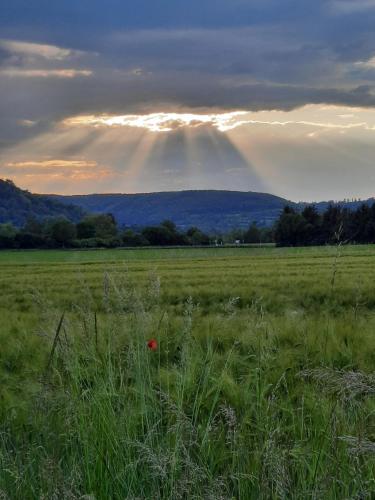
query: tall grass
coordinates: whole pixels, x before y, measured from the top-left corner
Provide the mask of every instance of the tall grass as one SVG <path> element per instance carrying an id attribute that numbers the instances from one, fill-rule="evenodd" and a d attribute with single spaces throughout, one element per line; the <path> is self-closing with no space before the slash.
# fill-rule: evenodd
<path id="1" fill-rule="evenodd" d="M 165 304 L 158 277 L 152 273 L 142 291 L 122 275 L 105 274 L 100 301 L 86 287 L 82 288 L 81 299 L 68 311 L 57 310 L 41 300 L 39 305 L 42 324 L 39 334 L 37 361 L 28 374 L 32 382 L 20 378 L 22 397 L 3 401 L 0 440 L 0 497 L 14 499 L 122 499 L 126 498 L 163 499 L 240 499 L 373 498 L 375 494 L 374 470 L 375 460 L 375 378 L 371 371 L 372 354 L 363 352 L 363 345 L 371 346 L 372 333 L 361 329 L 361 320 L 350 311 L 326 321 L 295 311 L 277 317 L 259 297 L 243 308 L 238 297 L 231 297 L 210 316 L 190 297 L 178 306 L 179 314 L 172 314 Z M 152 352 L 147 346 L 149 338 L 156 338 L 159 348 Z M 320 324 L 327 325 L 326 331 L 320 331 Z"/>

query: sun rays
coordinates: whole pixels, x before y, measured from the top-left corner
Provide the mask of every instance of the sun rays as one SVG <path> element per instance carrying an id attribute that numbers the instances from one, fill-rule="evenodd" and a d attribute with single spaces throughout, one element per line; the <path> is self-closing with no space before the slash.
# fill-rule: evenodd
<path id="1" fill-rule="evenodd" d="M 9 147 L 0 164 L 0 175 L 14 179 L 18 184 L 35 192 L 79 193 L 102 192 L 136 192 L 190 189 L 219 189 L 265 191 L 290 197 L 291 184 L 295 183 L 294 190 L 302 191 L 304 179 L 327 162 L 333 165 L 331 170 L 337 172 L 340 167 L 347 172 L 356 165 L 369 169 L 372 165 L 371 143 L 375 128 L 375 113 L 371 110 L 333 106 L 312 105 L 286 112 L 277 110 L 216 112 L 201 111 L 151 113 L 142 115 L 109 114 L 72 116 L 56 122 L 46 131 L 34 134 L 16 147 Z M 313 149 L 319 165 L 307 161 Z"/>

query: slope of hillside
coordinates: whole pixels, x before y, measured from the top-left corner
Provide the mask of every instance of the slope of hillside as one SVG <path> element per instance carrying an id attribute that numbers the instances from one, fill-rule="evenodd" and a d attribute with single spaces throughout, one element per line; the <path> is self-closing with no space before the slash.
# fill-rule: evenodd
<path id="1" fill-rule="evenodd" d="M 169 219 L 176 223 L 179 228 L 184 229 L 191 226 L 197 226 L 204 230 L 227 230 L 233 228 L 246 228 L 253 220 L 263 226 L 268 226 L 274 222 L 284 205 L 290 202 L 282 198 L 265 193 L 226 191 L 203 190 L 201 191 L 188 191 L 133 194 L 101 194 L 66 196 L 52 196 L 56 200 L 77 205 L 90 212 L 109 212 L 114 215 L 119 224 L 130 226 L 143 226 L 157 224 L 164 220 Z"/>
<path id="2" fill-rule="evenodd" d="M 0 223 L 10 222 L 19 227 L 23 225 L 29 217 L 34 217 L 37 219 L 43 219 L 51 217 L 63 216 L 75 222 L 81 219 L 84 214 L 84 210 L 80 207 L 58 201 L 44 195 L 31 194 L 30 192 L 21 189 L 14 185 L 12 181 L 0 179 Z"/>
<path id="3" fill-rule="evenodd" d="M 32 194 L 15 186 L 12 181 L 0 179 L 0 223 L 11 222 L 17 226 L 22 226 L 30 216 L 40 219 L 59 216 L 63 216 L 75 222 L 81 219 L 85 213 L 112 213 L 121 226 L 140 227 L 157 224 L 166 219 L 173 220 L 181 230 L 195 225 L 205 231 L 225 231 L 235 228 L 246 228 L 254 221 L 261 226 L 270 226 L 277 218 L 286 203 L 301 211 L 307 203 L 294 203 L 280 197 L 266 193 L 213 190 L 204 190 L 130 194 L 98 194 L 65 196 L 61 195 L 46 195 Z M 373 204 L 374 198 L 363 201 L 345 201 L 336 203 L 351 209 L 356 209 L 362 203 Z M 322 201 L 314 204 L 320 212 L 325 210 L 330 202 Z"/>

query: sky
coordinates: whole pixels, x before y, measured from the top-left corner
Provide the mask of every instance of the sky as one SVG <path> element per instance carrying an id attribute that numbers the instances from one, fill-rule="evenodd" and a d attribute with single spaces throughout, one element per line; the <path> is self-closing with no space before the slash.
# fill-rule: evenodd
<path id="1" fill-rule="evenodd" d="M 20 187 L 39 193 L 81 194 L 97 192 L 128 193 L 193 189 L 221 189 L 268 192 L 297 201 L 339 200 L 346 198 L 367 198 L 375 195 L 375 0 L 69 0 L 1 0 L 0 12 L 0 177 L 14 180 Z"/>

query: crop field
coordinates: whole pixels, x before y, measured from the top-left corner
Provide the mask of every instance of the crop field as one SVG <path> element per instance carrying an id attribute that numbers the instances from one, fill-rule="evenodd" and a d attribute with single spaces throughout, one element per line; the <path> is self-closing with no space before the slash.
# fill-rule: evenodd
<path id="1" fill-rule="evenodd" d="M 375 249 L 374 245 L 312 248 L 223 248 L 0 252 L 0 499 L 33 499 L 375 499 Z"/>

